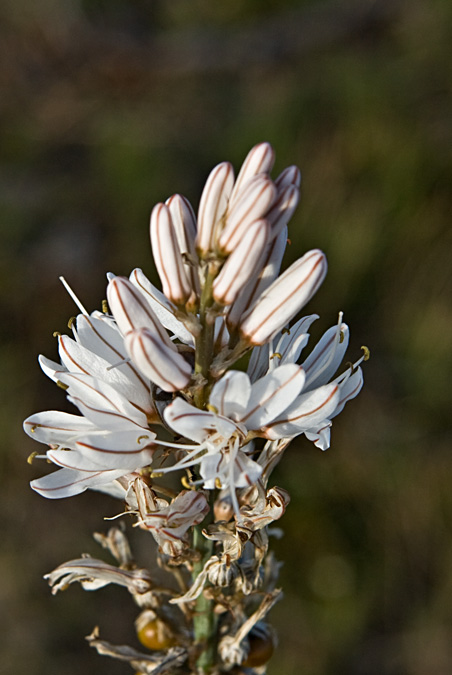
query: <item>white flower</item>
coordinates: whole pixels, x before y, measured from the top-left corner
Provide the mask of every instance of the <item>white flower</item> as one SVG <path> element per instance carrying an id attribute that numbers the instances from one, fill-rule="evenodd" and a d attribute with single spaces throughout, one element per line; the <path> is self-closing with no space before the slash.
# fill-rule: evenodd
<path id="1" fill-rule="evenodd" d="M 358 394 L 363 384 L 363 374 L 359 364 L 368 358 L 368 352 L 364 347 L 364 355 L 354 364 L 349 366 L 342 374 L 331 380 L 343 360 L 349 341 L 349 328 L 343 321 L 340 312 L 338 324 L 327 330 L 310 354 L 301 364 L 306 377 L 302 392 L 287 408 L 282 415 L 275 419 L 263 429 L 264 435 L 272 441 L 282 437 L 291 438 L 302 433 L 318 447 L 324 450 L 329 447 L 331 420 L 341 412 L 347 402 Z M 276 345 L 274 352 L 269 344 L 254 350 L 249 369 L 251 379 L 259 377 L 268 370 L 277 369 L 286 364 L 296 362 L 309 339 L 308 328 L 318 315 L 311 315 L 300 320 L 289 330 L 284 331 L 273 340 Z"/>
<path id="2" fill-rule="evenodd" d="M 216 487 L 229 488 L 235 511 L 239 512 L 235 489 L 247 487 L 256 483 L 263 469 L 250 455 L 254 449 L 252 439 L 260 434 L 263 428 L 277 418 L 296 398 L 303 386 L 306 374 L 296 364 L 286 364 L 272 371 L 252 384 L 247 374 L 239 371 L 229 371 L 213 386 L 207 410 L 200 410 L 178 396 L 165 410 L 164 416 L 168 426 L 181 436 L 197 443 L 184 458 L 171 467 L 162 470 L 166 472 L 198 465 L 204 488 L 212 490 Z"/>

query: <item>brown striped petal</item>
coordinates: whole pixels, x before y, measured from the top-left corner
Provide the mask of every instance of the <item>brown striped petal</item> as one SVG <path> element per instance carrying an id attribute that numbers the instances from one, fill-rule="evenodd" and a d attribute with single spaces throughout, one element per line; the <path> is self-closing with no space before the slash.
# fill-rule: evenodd
<path id="1" fill-rule="evenodd" d="M 201 197 L 198 215 L 198 232 L 196 242 L 196 247 L 200 255 L 204 257 L 214 248 L 216 231 L 221 224 L 221 219 L 225 214 L 234 182 L 234 172 L 231 164 L 227 162 L 223 162 L 215 167 L 210 174 L 208 178 Z"/>

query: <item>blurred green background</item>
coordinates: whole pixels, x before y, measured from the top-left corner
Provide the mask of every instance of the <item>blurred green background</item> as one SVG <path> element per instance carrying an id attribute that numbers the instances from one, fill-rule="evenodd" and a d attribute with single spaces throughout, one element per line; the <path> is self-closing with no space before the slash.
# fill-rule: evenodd
<path id="1" fill-rule="evenodd" d="M 118 512 L 114 501 L 93 493 L 56 503 L 44 500 L 28 489 L 28 481 L 44 473 L 42 465 L 25 463 L 36 445 L 21 432 L 21 419 L 40 409 L 68 409 L 63 393 L 44 377 L 35 360 L 39 352 L 56 359 L 55 329 L 65 333 L 67 320 L 76 310 L 57 278 L 63 273 L 89 310 L 99 307 L 105 293 L 105 271 L 126 274 L 137 265 L 153 276 L 147 224 L 152 204 L 180 191 L 196 206 L 205 177 L 215 164 L 228 158 L 237 168 L 253 143 L 268 139 L 277 151 L 277 171 L 295 162 L 303 171 L 302 202 L 292 222 L 286 264 L 311 247 L 321 247 L 330 259 L 327 279 L 307 310 L 321 313 L 314 336 L 333 324 L 341 308 L 351 328 L 350 361 L 358 357 L 362 343 L 371 347 L 364 391 L 334 423 L 331 449 L 324 454 L 305 440 L 293 443 L 273 480 L 290 491 L 293 500 L 282 523 L 286 536 L 273 544 L 281 560 L 285 599 L 271 614 L 280 636 L 278 653 L 268 671 L 272 675 L 448 675 L 452 672 L 452 457 L 450 445 L 451 291 L 452 5 L 449 0 L 345 0 L 339 3 L 316 0 L 3 0 L 0 6 L 0 227 L 2 544 L 0 558 L 0 605 L 4 614 L 0 636 L 0 673 L 22 675 L 129 672 L 128 666 L 98 657 L 82 639 L 98 623 L 105 638 L 117 643 L 135 642 L 131 623 L 136 612 L 126 592 L 108 588 L 91 595 L 75 587 L 53 599 L 41 575 L 83 552 L 100 554 L 90 532 L 108 527 L 101 517 Z"/>

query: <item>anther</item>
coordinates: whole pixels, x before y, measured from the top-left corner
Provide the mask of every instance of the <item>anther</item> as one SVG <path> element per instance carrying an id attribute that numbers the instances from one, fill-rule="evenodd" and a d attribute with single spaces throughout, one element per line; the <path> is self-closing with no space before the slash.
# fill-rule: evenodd
<path id="1" fill-rule="evenodd" d="M 364 354 L 363 359 L 364 361 L 368 361 L 370 357 L 370 351 L 368 347 L 363 345 L 361 348 Z"/>
<path id="2" fill-rule="evenodd" d="M 150 473 L 150 478 L 154 479 L 163 477 L 164 473 L 162 472 L 154 471 Z"/>
<path id="3" fill-rule="evenodd" d="M 66 390 L 70 387 L 59 380 L 56 381 L 57 386 L 63 389 L 64 390 Z"/>
<path id="4" fill-rule="evenodd" d="M 67 324 L 69 329 L 72 329 L 72 327 L 75 321 L 76 321 L 76 317 L 74 316 L 73 316 L 68 320 L 68 324 Z"/>
<path id="5" fill-rule="evenodd" d="M 276 352 L 272 354 L 271 353 L 270 358 L 269 356 L 270 360 L 271 360 L 275 358 L 279 358 L 281 361 L 282 357 L 282 354 L 280 352 Z"/>
<path id="6" fill-rule="evenodd" d="M 219 412 L 217 408 L 213 405 L 209 403 L 206 407 L 208 411 L 215 413 L 213 414 L 218 414 Z"/>
<path id="7" fill-rule="evenodd" d="M 52 335 L 54 336 L 52 337 L 56 337 L 56 338 L 61 336 L 62 334 L 60 332 L 56 331 L 54 331 Z"/>
<path id="8" fill-rule="evenodd" d="M 193 490 L 194 488 L 192 484 L 187 477 L 185 475 L 181 477 L 181 483 L 184 488 L 189 490 Z"/>
<path id="9" fill-rule="evenodd" d="M 141 441 L 142 440 L 146 440 L 150 438 L 148 435 L 142 435 L 138 437 L 137 441 L 138 445 Z"/>
<path id="10" fill-rule="evenodd" d="M 109 313 L 107 300 L 105 299 L 103 299 L 101 304 L 102 310 L 102 311 L 104 314 L 108 314 Z"/>
<path id="11" fill-rule="evenodd" d="M 38 451 L 34 451 L 29 455 L 27 459 L 27 463 L 31 465 L 32 464 L 34 459 L 39 455 L 39 453 Z"/>

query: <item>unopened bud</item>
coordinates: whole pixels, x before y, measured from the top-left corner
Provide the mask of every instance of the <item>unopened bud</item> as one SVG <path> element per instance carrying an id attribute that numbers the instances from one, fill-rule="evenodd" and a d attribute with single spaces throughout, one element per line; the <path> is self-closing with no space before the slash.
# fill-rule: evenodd
<path id="1" fill-rule="evenodd" d="M 111 279 L 107 288 L 107 292 L 108 302 L 117 324 L 123 335 L 132 330 L 147 328 L 157 333 L 163 342 L 170 343 L 169 337 L 160 322 L 143 296 L 127 278 L 118 276 Z"/>
<path id="2" fill-rule="evenodd" d="M 192 290 L 184 268 L 184 264 L 169 208 L 164 204 L 160 203 L 155 206 L 151 214 L 150 229 L 151 244 L 155 263 L 161 281 L 164 294 L 177 305 L 183 305 L 190 297 Z"/>
<path id="3" fill-rule="evenodd" d="M 191 375 L 191 367 L 173 344 L 161 341 L 156 333 L 146 328 L 130 331 L 125 337 L 125 347 L 136 365 L 143 374 L 165 391 L 170 392 L 182 389 L 189 383 Z"/>
<path id="4" fill-rule="evenodd" d="M 251 224 L 241 240 L 226 261 L 220 273 L 213 283 L 213 297 L 219 303 L 225 305 L 232 304 L 253 275 L 260 271 L 263 255 L 269 239 L 270 227 L 266 220 L 261 219 Z"/>
<path id="5" fill-rule="evenodd" d="M 221 250 L 227 253 L 231 253 L 238 244 L 251 223 L 258 219 L 265 217 L 276 196 L 277 192 L 273 182 L 266 176 L 258 175 L 246 184 L 234 203 L 228 214 L 226 225 L 219 238 L 219 246 Z"/>
<path id="6" fill-rule="evenodd" d="M 201 256 L 206 256 L 214 247 L 216 231 L 221 219 L 225 214 L 234 182 L 234 172 L 231 164 L 227 162 L 223 162 L 215 167 L 210 174 L 208 178 L 201 197 L 198 215 L 198 232 L 196 242 L 196 247 Z"/>
<path id="7" fill-rule="evenodd" d="M 297 312 L 310 300 L 321 284 L 326 274 L 327 268 L 326 257 L 320 250 L 314 249 L 292 264 L 284 274 L 271 284 L 267 290 L 260 296 L 256 302 L 245 314 L 240 324 L 240 332 L 242 337 L 254 345 L 260 345 L 267 342 L 290 321 Z"/>
<path id="8" fill-rule="evenodd" d="M 260 174 L 269 174 L 273 166 L 275 158 L 275 154 L 271 145 L 267 142 L 263 142 L 253 147 L 248 154 L 243 163 L 236 180 L 231 198 L 231 204 L 236 199 L 239 193 L 249 180 Z"/>

